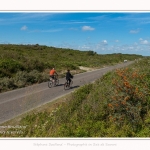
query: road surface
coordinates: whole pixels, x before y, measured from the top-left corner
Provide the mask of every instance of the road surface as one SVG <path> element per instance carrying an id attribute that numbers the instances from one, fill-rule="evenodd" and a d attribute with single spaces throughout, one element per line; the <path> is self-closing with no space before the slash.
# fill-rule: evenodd
<path id="1" fill-rule="evenodd" d="M 75 75 L 73 79 L 73 85 L 71 89 L 65 91 L 64 88 L 63 84 L 65 83 L 65 78 L 63 78 L 59 79 L 59 85 L 55 87 L 49 88 L 47 82 L 42 83 L 27 87 L 11 91 L 3 93 L 0 94 L 0 124 L 26 112 L 44 104 L 52 101 L 56 99 L 57 98 L 69 93 L 74 90 L 81 86 L 92 82 L 101 77 L 106 73 L 111 70 L 124 67 L 134 62 L 125 62 L 127 63 L 122 63 L 117 65 L 103 68 L 92 71 L 79 74 Z"/>

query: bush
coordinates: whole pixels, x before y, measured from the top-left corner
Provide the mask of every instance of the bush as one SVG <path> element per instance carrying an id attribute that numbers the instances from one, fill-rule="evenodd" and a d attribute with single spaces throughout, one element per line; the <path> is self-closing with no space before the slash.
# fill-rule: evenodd
<path id="1" fill-rule="evenodd" d="M 14 86 L 15 84 L 18 88 L 25 87 L 26 84 L 28 80 L 28 73 L 25 71 L 20 71 L 18 72 L 17 72 L 14 78 Z"/>
<path id="2" fill-rule="evenodd" d="M 0 78 L 0 86 L 1 92 L 5 91 L 9 89 L 10 90 L 14 89 L 15 85 L 14 84 L 13 78 L 3 77 L 5 78 Z"/>
<path id="3" fill-rule="evenodd" d="M 67 62 L 65 62 L 62 66 L 67 69 L 74 70 L 78 69 L 78 68 L 75 64 Z"/>
<path id="4" fill-rule="evenodd" d="M 126 121 L 131 124 L 132 127 L 137 127 L 140 125 L 142 125 L 144 118 L 147 113 L 149 108 L 148 103 L 148 99 L 149 89 L 147 84 L 145 81 L 145 77 L 147 76 L 139 71 L 136 71 L 132 72 L 131 69 L 125 68 L 127 69 L 120 69 L 116 70 L 116 77 L 113 81 L 112 83 L 113 85 L 113 90 L 114 94 L 112 95 L 108 105 L 109 117 L 110 121 L 114 122 L 115 121 L 118 125 L 122 125 Z"/>
<path id="5" fill-rule="evenodd" d="M 46 73 L 41 73 L 36 70 L 34 70 L 30 72 L 29 73 L 25 71 L 18 71 L 14 77 L 8 78 L 9 77 L 0 78 L 0 86 L 1 84 L 0 89 L 2 90 L 0 90 L 1 92 L 10 90 L 18 88 L 21 88 L 26 86 L 31 85 L 35 83 L 40 83 L 44 81 L 48 81 L 49 77 L 50 76 Z"/>
<path id="6" fill-rule="evenodd" d="M 7 60 L 9 59 L 3 59 L 5 60 L 1 60 L 0 63 L 0 68 L 2 68 L 10 71 L 11 72 L 15 72 L 21 69 L 22 67 L 22 65 L 18 62 L 14 60 L 11 59 Z"/>
<path id="7" fill-rule="evenodd" d="M 7 60 L 9 59 L 4 59 L 0 61 L 0 72 L 2 73 L 1 77 L 3 75 L 4 76 L 11 75 L 12 77 L 12 74 L 17 72 L 18 71 L 23 69 L 23 66 L 17 61 L 11 59 Z"/>

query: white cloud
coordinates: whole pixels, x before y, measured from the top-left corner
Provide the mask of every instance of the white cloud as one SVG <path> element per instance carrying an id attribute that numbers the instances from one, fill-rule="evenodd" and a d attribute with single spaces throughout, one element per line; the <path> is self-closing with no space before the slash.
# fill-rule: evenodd
<path id="1" fill-rule="evenodd" d="M 103 45 L 107 45 L 108 44 L 107 40 L 103 40 L 102 43 Z"/>
<path id="2" fill-rule="evenodd" d="M 80 48 L 85 49 L 89 49 L 91 47 L 84 45 Z"/>
<path id="3" fill-rule="evenodd" d="M 121 46 L 113 45 L 106 45 L 108 44 L 107 40 L 102 40 L 104 41 L 101 41 L 97 43 L 93 43 L 92 45 L 86 44 L 78 45 L 78 44 L 73 46 L 69 45 L 75 49 L 84 50 L 92 50 L 98 53 L 99 54 L 104 54 L 117 53 L 132 54 L 138 54 L 143 55 L 142 53 L 146 53 L 144 55 L 148 55 L 149 53 L 150 46 L 149 45 L 147 46 L 141 44 L 141 45 L 138 43 L 134 43 L 131 45 L 119 45 Z M 142 42 L 146 41 L 141 38 Z"/>
<path id="4" fill-rule="evenodd" d="M 120 42 L 118 41 L 120 40 L 115 40 L 116 43 Z"/>
<path id="5" fill-rule="evenodd" d="M 129 46 L 129 49 L 132 50 L 135 48 L 133 46 Z"/>
<path id="6" fill-rule="evenodd" d="M 136 34 L 141 30 L 138 29 L 136 30 L 130 30 L 130 33 L 132 34 Z"/>
<path id="7" fill-rule="evenodd" d="M 141 38 L 139 39 L 140 43 L 141 44 L 146 45 L 150 43 L 148 41 Z"/>
<path id="8" fill-rule="evenodd" d="M 134 44 L 135 46 L 139 44 L 137 43 L 136 41 Z"/>
<path id="9" fill-rule="evenodd" d="M 21 26 L 21 30 L 27 30 L 27 26 L 25 24 L 22 28 Z"/>
<path id="10" fill-rule="evenodd" d="M 82 29 L 84 31 L 91 31 L 95 30 L 95 29 L 89 26 L 83 26 Z"/>
<path id="11" fill-rule="evenodd" d="M 140 42 L 142 43 L 140 44 L 146 44 L 150 43 L 146 40 L 144 40 Z"/>

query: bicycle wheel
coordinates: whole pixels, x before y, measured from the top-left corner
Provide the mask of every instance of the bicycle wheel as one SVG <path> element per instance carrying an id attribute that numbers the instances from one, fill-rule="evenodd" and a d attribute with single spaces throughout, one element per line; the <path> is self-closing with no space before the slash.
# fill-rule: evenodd
<path id="1" fill-rule="evenodd" d="M 55 82 L 56 87 L 58 84 L 59 86 L 59 82 L 58 78 Z"/>
<path id="2" fill-rule="evenodd" d="M 49 82 L 48 80 L 48 87 L 51 88 L 53 84 L 54 83 L 50 80 Z"/>
<path id="3" fill-rule="evenodd" d="M 71 79 L 70 86 L 71 87 L 73 83 L 73 82 Z"/>
<path id="4" fill-rule="evenodd" d="M 65 82 L 64 86 L 64 90 L 66 90 L 70 88 L 69 84 L 66 82 Z"/>

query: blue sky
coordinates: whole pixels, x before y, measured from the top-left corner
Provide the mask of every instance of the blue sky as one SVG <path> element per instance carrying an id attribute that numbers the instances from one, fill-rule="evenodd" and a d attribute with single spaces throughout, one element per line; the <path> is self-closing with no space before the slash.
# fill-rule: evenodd
<path id="1" fill-rule="evenodd" d="M 35 44 L 66 48 L 76 49 L 84 51 L 87 50 L 92 50 L 100 54 L 122 53 L 127 54 L 139 54 L 145 56 L 150 56 L 150 12 L 0 12 L 0 43 L 21 44 Z"/>

